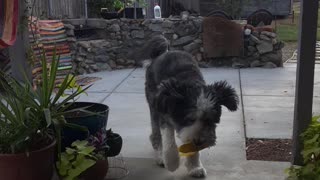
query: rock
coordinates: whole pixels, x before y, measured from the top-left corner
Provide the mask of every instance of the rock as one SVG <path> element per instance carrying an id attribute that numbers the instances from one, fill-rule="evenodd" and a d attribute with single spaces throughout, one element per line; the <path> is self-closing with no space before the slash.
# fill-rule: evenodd
<path id="1" fill-rule="evenodd" d="M 146 36 L 145 35 L 143 30 L 133 30 L 131 33 L 131 37 L 134 38 L 138 38 L 142 39 Z"/>
<path id="2" fill-rule="evenodd" d="M 104 29 L 106 28 L 108 24 L 106 23 L 109 22 L 103 19 L 99 19 L 89 18 L 90 19 L 86 19 L 86 26 L 90 27 L 91 28 L 100 29 Z"/>
<path id="3" fill-rule="evenodd" d="M 204 53 L 202 52 L 204 52 L 204 48 L 202 47 L 200 47 L 200 52 Z"/>
<path id="4" fill-rule="evenodd" d="M 274 51 L 273 50 L 273 47 L 272 42 L 262 41 L 261 43 L 256 46 L 258 50 L 258 51 L 260 54 L 264 54 L 270 52 Z"/>
<path id="5" fill-rule="evenodd" d="M 95 64 L 91 65 L 90 64 L 90 68 L 94 70 L 94 71 L 98 71 L 99 69 L 99 67 Z"/>
<path id="6" fill-rule="evenodd" d="M 185 21 L 185 20 L 189 20 L 188 19 L 190 15 L 191 14 L 187 11 L 184 11 L 180 13 L 180 18 Z"/>
<path id="7" fill-rule="evenodd" d="M 126 61 L 124 59 L 120 58 L 116 60 L 116 63 L 119 65 L 125 65 L 126 63 Z"/>
<path id="8" fill-rule="evenodd" d="M 256 47 L 252 46 L 248 46 L 248 52 L 252 53 L 257 52 L 257 51 Z"/>
<path id="9" fill-rule="evenodd" d="M 120 30 L 120 26 L 117 24 L 112 24 L 111 26 L 106 29 L 110 32 L 119 32 Z"/>
<path id="10" fill-rule="evenodd" d="M 110 47 L 110 42 L 109 42 L 105 40 L 92 40 L 90 44 L 93 48 L 99 48 Z"/>
<path id="11" fill-rule="evenodd" d="M 86 62 L 84 63 L 89 64 L 95 64 L 95 61 L 93 60 L 88 59 L 84 61 Z"/>
<path id="12" fill-rule="evenodd" d="M 99 70 L 106 70 L 111 71 L 112 69 L 109 65 L 108 63 L 99 63 L 95 64 L 99 67 Z"/>
<path id="13" fill-rule="evenodd" d="M 117 66 L 115 62 L 116 61 L 111 60 L 110 59 L 108 63 L 109 65 L 112 69 L 115 69 Z"/>
<path id="14" fill-rule="evenodd" d="M 107 51 L 107 49 L 105 48 L 94 48 L 91 50 L 95 56 L 104 55 L 104 56 L 108 54 Z"/>
<path id="15" fill-rule="evenodd" d="M 77 41 L 75 37 L 68 37 L 67 40 L 69 42 L 76 42 Z"/>
<path id="16" fill-rule="evenodd" d="M 232 57 L 232 63 L 233 61 L 232 66 L 234 68 L 238 68 L 236 69 L 241 68 L 245 68 L 249 67 L 250 64 L 249 64 L 247 59 L 243 59 L 238 57 L 234 57 L 233 59 Z"/>
<path id="17" fill-rule="evenodd" d="M 271 62 L 268 62 L 266 63 L 265 64 L 263 67 L 264 68 L 272 69 L 273 68 L 277 68 L 277 64 L 276 66 L 275 64 Z"/>
<path id="18" fill-rule="evenodd" d="M 84 68 L 77 68 L 77 73 L 80 75 L 86 74 L 84 73 L 86 72 Z"/>
<path id="19" fill-rule="evenodd" d="M 183 46 L 188 44 L 192 42 L 194 39 L 192 36 L 184 36 L 186 37 L 182 37 L 178 39 L 175 41 L 173 41 L 172 46 Z"/>
<path id="20" fill-rule="evenodd" d="M 202 62 L 199 62 L 198 64 L 200 68 L 209 68 L 209 65 L 206 64 Z"/>
<path id="21" fill-rule="evenodd" d="M 272 44 L 275 45 L 278 43 L 277 39 L 272 39 Z"/>
<path id="22" fill-rule="evenodd" d="M 238 69 L 241 68 L 245 68 L 246 67 L 245 64 L 239 63 L 240 62 L 236 62 L 232 63 L 232 68 Z"/>
<path id="23" fill-rule="evenodd" d="M 80 41 L 79 40 L 78 45 L 86 49 L 90 48 L 90 42 L 86 41 Z"/>
<path id="24" fill-rule="evenodd" d="M 264 62 L 271 62 L 275 64 L 276 66 L 281 67 L 282 67 L 283 62 L 282 61 L 282 51 L 277 51 L 275 52 L 267 53 L 261 56 L 261 61 Z"/>
<path id="25" fill-rule="evenodd" d="M 275 51 L 276 50 L 280 50 L 286 45 L 281 41 L 277 42 L 274 46 Z"/>
<path id="26" fill-rule="evenodd" d="M 200 44 L 196 43 L 191 43 L 183 47 L 183 48 L 185 51 L 190 53 L 194 50 L 199 48 L 200 46 Z"/>
<path id="27" fill-rule="evenodd" d="M 178 38 L 180 37 L 176 34 L 173 34 L 173 38 L 172 36 L 173 40 L 179 39 Z"/>
<path id="28" fill-rule="evenodd" d="M 135 65 L 137 63 L 133 60 L 130 60 L 130 59 L 126 61 L 126 65 L 128 66 Z"/>
<path id="29" fill-rule="evenodd" d="M 162 32 L 163 30 L 162 24 L 151 24 L 148 26 L 150 30 L 157 32 Z"/>
<path id="30" fill-rule="evenodd" d="M 256 44 L 260 44 L 261 42 L 257 37 L 251 34 L 250 37 L 250 41 L 251 41 Z"/>
<path id="31" fill-rule="evenodd" d="M 166 20 L 165 20 L 162 25 L 164 28 L 172 28 L 174 24 L 172 21 Z"/>
<path id="32" fill-rule="evenodd" d="M 199 52 L 196 56 L 196 60 L 200 62 L 201 60 L 202 62 L 202 54 L 200 53 Z"/>
<path id="33" fill-rule="evenodd" d="M 78 62 L 83 62 L 84 60 L 84 58 L 80 56 L 76 57 L 75 61 Z"/>
<path id="34" fill-rule="evenodd" d="M 93 60 L 95 56 L 94 54 L 90 53 L 89 53 L 86 55 L 87 59 L 92 59 Z"/>
<path id="35" fill-rule="evenodd" d="M 195 43 L 201 44 L 202 42 L 202 40 L 200 39 L 195 39 L 194 42 Z"/>
<path id="36" fill-rule="evenodd" d="M 76 28 L 71 24 L 64 24 L 64 26 L 65 28 L 70 30 L 74 30 Z"/>
<path id="37" fill-rule="evenodd" d="M 263 31 L 262 30 L 261 35 L 264 35 L 271 38 L 276 38 L 277 37 L 276 33 L 273 32 Z"/>
<path id="38" fill-rule="evenodd" d="M 67 37 L 68 36 L 75 36 L 74 30 L 70 29 L 71 30 L 66 30 Z"/>
<path id="39" fill-rule="evenodd" d="M 270 41 L 272 40 L 267 36 L 262 34 L 261 33 L 260 38 L 261 40 Z"/>
<path id="40" fill-rule="evenodd" d="M 177 34 L 181 37 L 193 34 L 194 34 L 199 30 L 192 24 L 188 24 L 182 23 L 180 24 L 176 26 L 175 25 L 174 32 Z"/>
<path id="41" fill-rule="evenodd" d="M 110 58 L 109 56 L 101 55 L 97 55 L 99 56 L 95 56 L 94 60 L 97 62 L 107 62 L 111 59 Z"/>
<path id="42" fill-rule="evenodd" d="M 262 67 L 264 64 L 257 60 L 253 61 L 250 65 L 250 67 Z"/>

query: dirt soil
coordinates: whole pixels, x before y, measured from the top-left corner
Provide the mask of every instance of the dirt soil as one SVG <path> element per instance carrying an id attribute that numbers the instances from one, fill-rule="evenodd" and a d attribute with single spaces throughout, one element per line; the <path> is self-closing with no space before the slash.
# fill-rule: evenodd
<path id="1" fill-rule="evenodd" d="M 282 55 L 283 62 L 287 61 L 288 59 L 292 57 L 294 52 L 297 48 L 298 46 L 297 42 L 286 42 L 284 48 L 282 49 L 282 53 L 283 57 Z"/>
<path id="2" fill-rule="evenodd" d="M 247 139 L 246 143 L 247 159 L 247 160 L 251 160 L 272 161 L 278 161 L 287 162 L 291 161 L 292 154 L 291 153 L 292 144 L 292 140 L 286 139 Z"/>

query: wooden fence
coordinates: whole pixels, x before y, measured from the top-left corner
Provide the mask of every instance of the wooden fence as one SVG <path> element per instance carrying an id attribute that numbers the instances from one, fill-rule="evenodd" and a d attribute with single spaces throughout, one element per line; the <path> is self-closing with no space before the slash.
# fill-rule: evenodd
<path id="1" fill-rule="evenodd" d="M 33 10 L 35 16 L 46 18 L 60 19 L 71 18 L 85 18 L 85 0 L 32 0 L 32 3 L 34 3 Z"/>

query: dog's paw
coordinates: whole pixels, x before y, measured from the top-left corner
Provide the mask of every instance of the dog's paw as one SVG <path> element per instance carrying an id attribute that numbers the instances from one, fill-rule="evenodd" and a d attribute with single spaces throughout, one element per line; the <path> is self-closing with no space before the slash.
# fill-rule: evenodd
<path id="1" fill-rule="evenodd" d="M 190 170 L 188 174 L 192 177 L 199 178 L 203 178 L 207 176 L 207 173 L 205 168 L 201 167 L 197 167 L 195 168 Z"/>
<path id="2" fill-rule="evenodd" d="M 157 165 L 163 168 L 165 167 L 164 162 L 162 158 L 158 157 L 156 160 Z"/>

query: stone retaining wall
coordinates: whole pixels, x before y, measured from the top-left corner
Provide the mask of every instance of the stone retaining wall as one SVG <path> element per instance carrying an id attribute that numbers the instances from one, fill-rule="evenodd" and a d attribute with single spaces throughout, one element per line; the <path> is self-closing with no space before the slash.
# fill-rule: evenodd
<path id="1" fill-rule="evenodd" d="M 250 45 L 246 48 L 246 56 L 242 57 L 211 59 L 206 59 L 202 56 L 204 51 L 202 41 L 202 27 L 203 17 L 190 16 L 186 18 L 173 17 L 161 20 L 150 19 L 140 20 L 122 19 L 106 20 L 102 19 L 74 20 L 64 20 L 65 24 L 73 52 L 74 62 L 74 71 L 79 74 L 92 73 L 92 72 L 133 67 L 141 64 L 141 61 L 148 58 L 144 53 L 140 51 L 143 45 L 153 36 L 159 34 L 164 34 L 171 44 L 171 49 L 178 50 L 183 50 L 192 54 L 195 59 L 203 66 L 216 66 L 220 65 L 238 67 L 250 67 L 265 66 L 267 62 L 269 67 L 274 67 L 281 66 L 281 47 L 278 48 L 279 44 L 276 39 L 276 34 L 269 32 L 254 32 L 248 40 L 246 44 Z M 77 39 L 75 31 L 80 28 L 89 30 L 92 35 L 93 39 L 85 40 Z"/>

